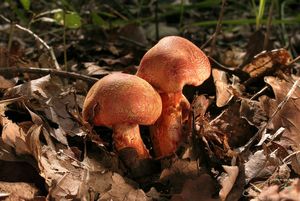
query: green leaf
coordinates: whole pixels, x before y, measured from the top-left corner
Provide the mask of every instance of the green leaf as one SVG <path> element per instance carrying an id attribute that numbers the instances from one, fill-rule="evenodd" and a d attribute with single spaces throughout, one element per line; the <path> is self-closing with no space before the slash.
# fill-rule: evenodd
<path id="1" fill-rule="evenodd" d="M 81 18 L 79 14 L 75 12 L 69 12 L 71 13 L 66 13 L 65 16 L 65 26 L 68 28 L 77 29 L 75 28 L 80 28 L 81 26 Z"/>
<path id="2" fill-rule="evenodd" d="M 30 2 L 31 4 L 30 0 L 20 0 L 21 3 L 25 10 L 29 10 L 30 6 Z"/>
<path id="3" fill-rule="evenodd" d="M 97 14 L 97 13 L 94 12 L 92 13 L 91 14 L 93 24 L 97 25 L 105 29 L 109 28 L 109 23 L 105 21 L 102 17 Z"/>
<path id="4" fill-rule="evenodd" d="M 58 24 L 63 25 L 65 25 L 67 29 L 68 28 L 75 29 L 81 27 L 82 23 L 81 22 L 81 18 L 79 14 L 75 12 L 71 12 L 65 13 L 65 17 L 63 11 L 62 11 L 54 14 L 54 18 Z"/>

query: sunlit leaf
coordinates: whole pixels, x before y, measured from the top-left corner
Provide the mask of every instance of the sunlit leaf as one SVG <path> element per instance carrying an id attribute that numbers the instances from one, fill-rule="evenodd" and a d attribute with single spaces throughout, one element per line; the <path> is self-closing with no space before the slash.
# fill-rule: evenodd
<path id="1" fill-rule="evenodd" d="M 31 4 L 30 0 L 20 0 L 21 3 L 24 8 L 24 9 L 29 10 L 30 6 L 30 2 Z"/>
<path id="2" fill-rule="evenodd" d="M 57 23 L 61 25 L 65 25 L 68 28 L 75 29 L 81 27 L 81 18 L 79 14 L 75 12 L 71 12 L 65 13 L 65 17 L 63 11 L 55 13 L 54 18 L 57 22 Z"/>
<path id="3" fill-rule="evenodd" d="M 66 13 L 65 16 L 65 25 L 67 28 L 71 28 L 75 29 L 81 27 L 81 18 L 79 14 L 75 12 L 70 12 L 72 13 Z"/>

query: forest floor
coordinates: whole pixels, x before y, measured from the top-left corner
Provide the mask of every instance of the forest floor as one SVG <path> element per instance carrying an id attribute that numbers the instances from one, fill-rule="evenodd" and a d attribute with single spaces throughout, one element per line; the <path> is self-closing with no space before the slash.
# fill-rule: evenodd
<path id="1" fill-rule="evenodd" d="M 229 1 L 222 6 L 225 0 L 196 3 L 185 1 L 173 1 L 156 5 L 152 2 L 145 7 L 139 7 L 132 1 L 116 5 L 108 1 L 102 4 L 92 1 L 64 5 L 41 1 L 31 5 L 30 10 L 25 10 L 26 6 L 9 1 L 0 6 L 0 171 L 0 200 L 132 200 L 213 201 L 224 200 L 281 201 L 285 200 L 300 201 L 300 80 L 299 73 L 300 31 L 298 10 L 300 5 L 295 1 L 281 7 L 285 9 L 286 18 L 278 20 L 277 5 L 266 5 L 263 20 L 251 13 L 250 4 L 233 3 Z M 147 162 L 136 158 L 135 151 L 129 150 L 122 155 L 115 150 L 111 129 L 103 126 L 92 126 L 83 120 L 81 114 L 84 100 L 90 88 L 96 81 L 109 74 L 116 72 L 135 74 L 144 54 L 162 38 L 171 35 L 179 35 L 191 41 L 208 56 L 212 68 L 211 75 L 201 86 L 184 86 L 183 93 L 191 104 L 187 122 L 183 124 L 184 139 L 174 154 L 163 158 L 155 158 L 148 126 L 140 126 L 142 138 L 152 157 Z M 62 18 L 58 14 L 64 10 L 56 11 L 60 6 L 67 10 L 76 10 L 80 15 L 79 22 L 77 14 L 69 12 Z M 61 25 L 58 19 L 66 21 L 65 25 Z"/>

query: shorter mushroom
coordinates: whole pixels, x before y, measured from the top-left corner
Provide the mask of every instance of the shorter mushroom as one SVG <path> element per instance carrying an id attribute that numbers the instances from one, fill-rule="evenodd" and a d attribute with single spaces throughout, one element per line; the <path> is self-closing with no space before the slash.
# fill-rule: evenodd
<path id="1" fill-rule="evenodd" d="M 140 65 L 136 75 L 144 79 L 152 85 L 160 94 L 163 103 L 162 114 L 154 125 L 150 127 L 150 132 L 155 154 L 158 157 L 162 157 L 170 155 L 175 152 L 184 137 L 182 131 L 182 124 L 187 118 L 190 105 L 188 101 L 182 93 L 184 85 L 190 85 L 199 86 L 210 76 L 211 70 L 210 64 L 207 57 L 196 45 L 184 38 L 176 36 L 168 36 L 163 38 L 144 55 L 140 63 Z"/>
<path id="2" fill-rule="evenodd" d="M 84 102 L 82 114 L 84 120 L 89 122 L 94 125 L 112 127 L 113 131 L 113 139 L 116 150 L 119 152 L 123 149 L 131 147 L 136 150 L 137 154 L 140 159 L 148 158 L 150 157 L 149 152 L 145 146 L 140 135 L 139 124 L 144 125 L 150 125 L 154 123 L 161 114 L 162 106 L 161 99 L 159 95 L 149 83 L 142 79 L 134 75 L 119 73 L 115 73 L 106 76 L 94 84 L 88 93 Z"/>

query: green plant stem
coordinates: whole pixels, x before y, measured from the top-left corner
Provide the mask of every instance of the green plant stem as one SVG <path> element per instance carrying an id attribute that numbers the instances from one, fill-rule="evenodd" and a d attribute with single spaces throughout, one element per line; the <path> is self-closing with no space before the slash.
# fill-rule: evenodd
<path id="1" fill-rule="evenodd" d="M 14 28 L 15 26 L 12 21 L 10 24 L 9 37 L 8 44 L 7 48 L 9 53 L 10 52 L 12 44 L 14 32 Z"/>
<path id="2" fill-rule="evenodd" d="M 267 49 L 270 36 L 271 32 L 272 19 L 272 15 L 274 6 L 274 2 L 275 1 L 271 0 L 271 4 L 269 10 L 267 24 L 267 29 L 264 40 L 263 49 L 264 50 L 266 50 Z"/>

